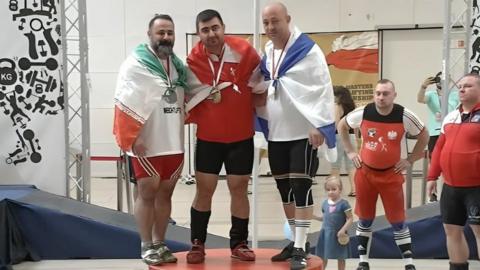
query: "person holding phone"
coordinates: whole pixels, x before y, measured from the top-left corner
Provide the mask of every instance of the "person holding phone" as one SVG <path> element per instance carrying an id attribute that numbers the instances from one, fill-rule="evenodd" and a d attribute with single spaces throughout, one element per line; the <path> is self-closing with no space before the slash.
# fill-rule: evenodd
<path id="1" fill-rule="evenodd" d="M 441 78 L 442 72 L 438 72 L 435 76 L 428 77 L 422 84 L 417 94 L 417 102 L 422 103 L 427 105 L 428 109 L 428 118 L 427 127 L 430 137 L 428 144 L 429 157 L 431 157 L 434 147 L 439 136 L 442 121 L 441 106 L 442 98 L 443 90 L 442 92 Z M 457 108 L 459 104 L 458 91 L 451 89 L 448 99 L 448 112 L 450 112 Z M 427 88 L 431 88 L 428 92 Z"/>

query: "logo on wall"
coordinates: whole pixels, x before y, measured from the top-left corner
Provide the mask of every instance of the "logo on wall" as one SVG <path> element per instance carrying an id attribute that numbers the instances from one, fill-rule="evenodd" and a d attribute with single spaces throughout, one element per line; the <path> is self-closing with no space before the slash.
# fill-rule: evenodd
<path id="1" fill-rule="evenodd" d="M 39 115 L 45 116 L 61 114 L 64 109 L 64 89 L 61 80 L 61 69 L 58 62 L 61 42 L 60 38 L 61 34 L 58 12 L 59 0 L 10 0 L 1 2 L 7 5 L 1 8 L 8 8 L 12 16 L 12 22 L 23 37 L 28 49 L 24 55 L 16 55 L 9 58 L 0 58 L 0 116 L 2 112 L 7 117 L 16 134 L 16 141 L 11 149 L 2 149 L 6 158 L 4 162 L 13 166 L 23 163 L 40 163 L 42 159 L 42 144 L 36 131 L 30 126 L 32 119 Z M 6 46 L 15 46 L 13 43 Z"/>
<path id="2" fill-rule="evenodd" d="M 471 30 L 472 28 L 471 40 L 470 72 L 479 74 L 480 72 L 480 15 L 480 9 L 477 0 L 472 1 L 472 17 Z"/>

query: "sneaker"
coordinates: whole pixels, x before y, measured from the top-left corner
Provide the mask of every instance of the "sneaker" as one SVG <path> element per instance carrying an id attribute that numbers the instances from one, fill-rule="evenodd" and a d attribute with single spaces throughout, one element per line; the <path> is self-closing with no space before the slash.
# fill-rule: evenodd
<path id="1" fill-rule="evenodd" d="M 191 250 L 187 253 L 186 258 L 188 264 L 199 264 L 204 262 L 205 258 L 205 249 L 204 245 L 200 240 L 196 239 L 195 239 L 192 244 Z"/>
<path id="2" fill-rule="evenodd" d="M 294 243 L 292 240 L 287 246 L 283 248 L 281 252 L 271 257 L 271 261 L 276 262 L 285 261 L 289 260 L 292 256 L 292 252 L 294 247 Z M 305 245 L 305 253 L 307 254 L 307 258 L 310 253 L 310 242 L 307 241 Z"/>
<path id="3" fill-rule="evenodd" d="M 186 185 L 191 185 L 196 183 L 195 178 L 193 176 L 189 175 L 186 175 L 181 177 L 179 182 Z"/>
<path id="4" fill-rule="evenodd" d="M 146 246 L 141 248 L 141 257 L 143 262 L 148 265 L 158 265 L 162 263 L 163 262 L 161 257 L 159 256 L 157 252 L 153 247 L 153 245 L 149 245 L 151 246 Z"/>
<path id="5" fill-rule="evenodd" d="M 153 243 L 153 248 L 155 249 L 162 260 L 163 263 L 176 263 L 178 259 L 175 257 L 169 249 L 164 242 Z"/>
<path id="6" fill-rule="evenodd" d="M 286 261 L 291 258 L 294 245 L 294 243 L 292 240 L 287 246 L 283 248 L 281 252 L 271 257 L 271 261 L 275 262 Z"/>
<path id="7" fill-rule="evenodd" d="M 255 253 L 250 249 L 245 241 L 243 241 L 240 243 L 231 250 L 231 257 L 243 261 L 255 261 Z"/>
<path id="8" fill-rule="evenodd" d="M 369 263 L 367 262 L 359 262 L 359 264 L 357 268 L 357 270 L 370 270 L 369 265 Z"/>
<path id="9" fill-rule="evenodd" d="M 299 270 L 306 269 L 307 267 L 307 255 L 303 249 L 301 248 L 293 248 L 292 255 L 290 263 L 290 269 L 293 270 Z"/>
<path id="10" fill-rule="evenodd" d="M 416 270 L 415 266 L 412 264 L 407 264 L 409 265 L 405 265 L 405 270 Z"/>

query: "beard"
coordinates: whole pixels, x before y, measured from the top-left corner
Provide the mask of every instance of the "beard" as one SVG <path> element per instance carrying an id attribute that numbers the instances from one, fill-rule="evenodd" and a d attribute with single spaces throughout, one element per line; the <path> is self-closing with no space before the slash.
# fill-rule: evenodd
<path id="1" fill-rule="evenodd" d="M 152 42 L 151 46 L 154 51 L 159 55 L 169 56 L 173 54 L 173 42 L 171 42 L 167 40 L 161 40 L 157 42 Z"/>

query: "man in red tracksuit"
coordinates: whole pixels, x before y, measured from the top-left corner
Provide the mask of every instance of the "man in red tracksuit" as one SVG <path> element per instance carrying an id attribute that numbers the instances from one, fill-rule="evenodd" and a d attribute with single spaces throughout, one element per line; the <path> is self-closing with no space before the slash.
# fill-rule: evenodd
<path id="1" fill-rule="evenodd" d="M 450 270 L 468 270 L 469 249 L 464 234 L 464 226 L 468 222 L 475 236 L 480 258 L 480 76 L 476 74 L 466 74 L 459 82 L 459 97 L 461 104 L 457 110 L 453 111 L 446 116 L 443 122 L 440 135 L 432 156 L 432 160 L 428 175 L 427 191 L 430 195 L 435 189 L 435 182 L 442 173 L 444 180 L 440 203 L 440 208 L 447 240 L 447 248 L 450 260 Z"/>

